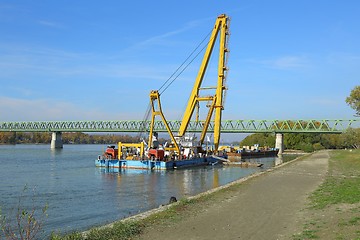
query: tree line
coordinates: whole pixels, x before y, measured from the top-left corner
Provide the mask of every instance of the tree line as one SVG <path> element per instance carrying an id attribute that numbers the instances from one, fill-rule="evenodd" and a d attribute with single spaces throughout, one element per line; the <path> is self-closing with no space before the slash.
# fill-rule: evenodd
<path id="1" fill-rule="evenodd" d="M 89 134 L 78 132 L 74 133 L 62 133 L 62 140 L 64 144 L 108 144 L 120 142 L 140 142 L 140 136 L 123 135 L 115 134 Z M 0 132 L 0 144 L 50 144 L 52 136 L 52 133 L 32 132 L 31 133 L 25 132 Z"/>
<path id="2" fill-rule="evenodd" d="M 300 150 L 307 152 L 311 152 L 316 150 L 327 149 L 335 149 L 356 148 L 360 148 L 360 128 L 350 129 L 344 133 L 340 134 L 328 134 L 306 133 L 290 133 L 284 134 L 284 145 L 285 149 L 289 149 Z M 240 142 L 240 146 L 250 146 L 255 144 L 259 144 L 260 146 L 264 146 L 275 147 L 275 134 L 267 133 L 257 133 L 248 136 Z"/>

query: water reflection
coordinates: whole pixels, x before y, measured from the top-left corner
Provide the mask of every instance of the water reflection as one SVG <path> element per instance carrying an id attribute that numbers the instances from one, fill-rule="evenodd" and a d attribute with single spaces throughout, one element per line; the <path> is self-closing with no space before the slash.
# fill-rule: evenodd
<path id="1" fill-rule="evenodd" d="M 53 154 L 54 153 L 55 154 L 63 152 L 63 148 L 50 148 L 51 153 Z"/>
<path id="2" fill-rule="evenodd" d="M 117 184 L 118 194 L 127 191 L 131 195 L 133 195 L 132 202 L 143 201 L 150 206 L 157 206 L 162 204 L 172 196 L 174 196 L 179 199 L 186 196 L 191 196 L 210 189 L 215 188 L 248 175 L 257 171 L 261 171 L 260 168 L 223 167 L 222 165 L 217 165 L 215 166 L 199 167 L 187 169 L 163 171 L 124 169 L 115 169 L 97 168 L 97 171 L 102 177 L 105 180 L 103 184 L 108 185 Z M 270 162 L 274 163 L 274 159 L 271 161 L 267 161 L 269 166 Z M 105 188 L 111 190 L 111 188 Z"/>
<path id="3" fill-rule="evenodd" d="M 216 188 L 220 186 L 219 183 L 219 172 L 217 168 L 214 168 L 213 175 L 213 188 Z"/>

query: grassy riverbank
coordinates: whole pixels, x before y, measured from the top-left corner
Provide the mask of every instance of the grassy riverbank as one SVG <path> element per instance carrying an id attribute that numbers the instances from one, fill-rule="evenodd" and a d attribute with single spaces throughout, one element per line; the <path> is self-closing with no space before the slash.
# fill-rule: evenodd
<path id="1" fill-rule="evenodd" d="M 310 204 L 307 208 L 303 210 L 302 219 L 299 220 L 299 229 L 304 228 L 298 233 L 293 233 L 293 239 L 360 239 L 360 150 L 337 150 L 330 152 L 329 169 L 324 181 L 315 192 L 312 193 L 309 200 Z M 229 200 L 240 192 L 246 184 L 238 183 L 222 189 L 211 194 L 204 195 L 194 199 L 184 199 L 175 204 L 169 206 L 166 210 L 157 212 L 139 220 L 124 221 L 116 223 L 110 227 L 105 227 L 98 229 L 92 229 L 85 236 L 80 233 L 75 233 L 65 236 L 59 236 L 55 235 L 51 238 L 56 240 L 65 239 L 132 239 L 157 226 L 172 226 L 181 221 L 195 215 L 199 212 L 208 210 L 212 203 L 217 202 L 221 202 Z"/>
<path id="2" fill-rule="evenodd" d="M 294 235 L 294 239 L 360 239 L 360 150 L 338 150 L 330 152 L 329 169 L 325 181 L 310 197 L 310 204 L 309 208 L 305 210 L 305 221 L 302 233 Z"/>

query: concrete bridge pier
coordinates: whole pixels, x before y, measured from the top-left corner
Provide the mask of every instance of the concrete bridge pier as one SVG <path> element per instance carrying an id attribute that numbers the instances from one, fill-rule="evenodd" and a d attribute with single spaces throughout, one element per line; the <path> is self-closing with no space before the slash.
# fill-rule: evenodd
<path id="1" fill-rule="evenodd" d="M 281 155 L 282 155 L 282 154 L 284 150 L 283 134 L 281 133 L 276 133 L 276 137 L 275 148 L 279 149 L 279 150 L 278 154 Z"/>
<path id="2" fill-rule="evenodd" d="M 52 135 L 51 145 L 51 149 L 56 149 L 63 148 L 62 136 L 62 132 L 53 132 Z"/>

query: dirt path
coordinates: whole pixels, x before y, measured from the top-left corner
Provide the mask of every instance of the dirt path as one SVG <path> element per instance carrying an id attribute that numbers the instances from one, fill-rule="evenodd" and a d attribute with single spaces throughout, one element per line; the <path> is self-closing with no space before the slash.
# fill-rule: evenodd
<path id="1" fill-rule="evenodd" d="M 175 240 L 184 239 L 188 240 L 197 239 L 244 239 L 248 240 L 253 239 L 292 239 L 292 235 L 297 232 L 301 232 L 303 225 L 301 222 L 303 210 L 306 206 L 308 195 L 317 188 L 323 180 L 327 170 L 329 155 L 327 151 L 322 151 L 316 153 L 304 160 L 298 160 L 257 177 L 251 179 L 238 186 L 234 192 L 227 193 L 211 202 L 207 208 L 203 208 L 198 212 L 185 217 L 179 222 L 165 226 L 158 226 L 151 229 L 147 229 L 139 239 L 159 239 Z"/>

